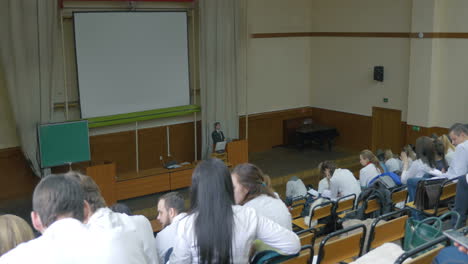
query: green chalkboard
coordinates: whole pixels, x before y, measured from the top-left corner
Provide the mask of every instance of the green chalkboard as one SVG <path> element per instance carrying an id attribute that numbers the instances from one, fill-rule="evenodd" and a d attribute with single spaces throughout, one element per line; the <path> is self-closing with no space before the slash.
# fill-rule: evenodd
<path id="1" fill-rule="evenodd" d="M 69 163 L 81 162 L 90 160 L 90 154 L 89 137 L 88 124 L 87 119 L 83 121 L 69 122 L 60 123 L 42 124 L 38 126 L 38 132 L 41 167 L 45 168 L 63 165 Z"/>

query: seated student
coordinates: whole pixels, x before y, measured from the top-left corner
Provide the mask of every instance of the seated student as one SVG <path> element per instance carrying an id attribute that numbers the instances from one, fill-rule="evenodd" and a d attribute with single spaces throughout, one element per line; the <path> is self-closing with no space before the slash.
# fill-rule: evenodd
<path id="1" fill-rule="evenodd" d="M 409 161 L 407 156 L 405 152 L 402 152 L 401 155 L 403 163 L 403 166 L 401 178 L 403 184 L 407 183 L 408 179 L 415 178 L 422 178 L 425 174 L 429 173 L 432 169 L 436 168 L 435 153 L 434 145 L 432 140 L 428 137 L 419 137 L 416 141 L 416 151 L 417 159 L 412 162 L 411 166 L 409 166 Z"/>
<path id="2" fill-rule="evenodd" d="M 20 217 L 9 214 L 4 215 L 0 215 L 0 256 L 6 253 L 20 244 L 26 242 L 35 238 L 34 234 L 32 229 L 26 221 Z"/>
<path id="3" fill-rule="evenodd" d="M 449 166 L 448 163 L 445 158 L 445 151 L 443 143 L 437 138 L 433 140 L 435 155 L 436 168 L 443 173 L 447 171 Z"/>
<path id="4" fill-rule="evenodd" d="M 168 252 L 174 247 L 177 234 L 177 227 L 180 220 L 186 216 L 185 210 L 184 199 L 179 193 L 175 192 L 165 193 L 159 200 L 157 205 L 158 211 L 158 215 L 157 220 L 162 224 L 163 228 L 157 235 L 155 239 L 156 249 L 158 253 L 159 263 L 165 263 L 168 256 Z"/>
<path id="5" fill-rule="evenodd" d="M 384 173 L 389 172 L 389 171 L 385 163 L 385 154 L 383 150 L 382 149 L 378 149 L 376 152 L 375 156 L 376 156 L 379 161 L 379 163 L 384 172 Z"/>
<path id="6" fill-rule="evenodd" d="M 386 149 L 384 152 L 384 154 L 385 164 L 388 170 L 388 172 L 393 172 L 402 171 L 402 169 L 400 166 L 401 164 L 399 160 L 394 157 L 393 153 L 390 149 Z"/>
<path id="7" fill-rule="evenodd" d="M 439 139 L 443 144 L 444 146 L 444 150 L 445 158 L 449 166 L 450 166 L 451 163 L 453 159 L 453 156 L 455 152 L 455 147 L 447 136 L 447 135 L 443 134 L 445 135 L 440 136 Z"/>
<path id="8" fill-rule="evenodd" d="M 362 188 L 364 188 L 368 187 L 368 183 L 375 177 L 383 173 L 383 169 L 381 167 L 377 158 L 371 151 L 366 149 L 367 150 L 363 150 L 360 154 L 360 162 L 363 167 L 360 171 L 359 178 L 360 184 Z"/>
<path id="9" fill-rule="evenodd" d="M 43 235 L 26 243 L 19 245 L 7 253 L 0 257 L 0 264 L 7 264 L 41 263 L 46 264 L 90 264 L 94 263 L 99 264 L 108 264 L 113 263 L 108 256 L 114 252 L 108 251 L 107 247 L 99 237 L 92 234 L 82 223 L 89 211 L 89 207 L 84 201 L 84 194 L 78 182 L 62 175 L 49 175 L 42 179 L 35 189 L 33 195 L 33 211 L 31 215 L 33 226 Z"/>
<path id="10" fill-rule="evenodd" d="M 236 166 L 231 174 L 234 190 L 234 196 L 236 204 L 241 205 L 255 209 L 258 215 L 263 216 L 275 222 L 288 230 L 292 230 L 292 222 L 290 213 L 284 202 L 277 197 L 272 189 L 268 185 L 269 177 L 262 172 L 257 166 L 249 163 L 244 163 Z"/>
<path id="11" fill-rule="evenodd" d="M 454 209 L 460 214 L 460 223 L 465 224 L 468 214 L 468 140 L 468 125 L 464 124 L 456 123 L 450 129 L 449 135 L 453 143 L 456 147 L 452 162 L 446 173 L 437 173 L 438 171 L 431 172 L 431 174 L 435 174 L 440 177 L 451 179 L 458 178 L 457 186 L 456 188 L 455 205 Z M 451 224 L 455 225 L 455 221 L 453 219 Z"/>
<path id="12" fill-rule="evenodd" d="M 244 206 L 235 205 L 233 185 L 229 171 L 222 161 L 215 159 L 200 162 L 193 173 L 190 198 L 191 204 L 190 213 L 178 223 L 178 238 L 169 262 L 173 264 L 202 263 L 248 263 L 249 253 L 254 240 L 258 239 L 270 246 L 279 250 L 285 254 L 296 254 L 300 249 L 299 239 L 295 233 L 284 228 L 267 218 L 258 215 L 254 209 Z"/>
<path id="13" fill-rule="evenodd" d="M 286 200 L 292 202 L 293 199 L 299 197 L 306 197 L 307 191 L 307 189 L 305 185 L 301 179 L 296 176 L 292 176 L 289 180 L 286 185 Z"/>
<path id="14" fill-rule="evenodd" d="M 323 178 L 319 181 L 318 188 L 317 192 L 321 195 L 325 197 L 329 198 L 330 194 L 330 181 L 331 175 L 327 174 L 325 168 L 326 170 L 327 165 L 323 163 L 325 163 L 326 162 L 321 162 L 320 164 L 319 162 L 318 168 L 320 173 L 320 177 Z"/>
<path id="15" fill-rule="evenodd" d="M 408 167 L 411 167 L 412 162 L 417 159 L 416 154 L 413 149 L 413 146 L 409 144 L 405 146 L 404 145 L 402 152 L 405 152 L 408 159 Z M 403 162 L 400 154 L 400 167 L 403 168 Z"/>
<path id="16" fill-rule="evenodd" d="M 424 176 L 429 174 L 436 166 L 434 145 L 432 139 L 428 137 L 419 137 L 416 141 L 416 151 L 417 159 L 409 166 L 408 158 L 405 152 L 401 153 L 403 164 L 401 179 L 402 183 L 407 185 L 409 201 L 414 201 L 415 196 L 416 192 L 417 184 Z"/>
<path id="17" fill-rule="evenodd" d="M 341 169 L 336 167 L 336 164 L 332 161 L 324 161 L 321 168 L 324 172 L 323 173 L 327 175 L 330 179 L 330 193 L 331 199 L 335 199 L 352 194 L 356 194 L 356 198 L 358 197 L 361 191 L 360 185 L 354 176 L 352 172 L 346 169 Z"/>
<path id="18" fill-rule="evenodd" d="M 148 264 L 159 263 L 155 249 L 155 245 L 152 228 L 149 220 L 145 217 L 140 215 L 130 216 L 125 214 L 113 212 L 107 207 L 103 197 L 101 196 L 100 189 L 91 177 L 74 172 L 68 172 L 65 177 L 78 181 L 84 191 L 85 201 L 89 204 L 90 212 L 86 225 L 91 232 L 106 241 L 106 246 L 112 253 L 110 256 L 112 263 L 116 264 L 120 263 L 125 264 L 129 264 L 133 263 L 138 264 Z"/>

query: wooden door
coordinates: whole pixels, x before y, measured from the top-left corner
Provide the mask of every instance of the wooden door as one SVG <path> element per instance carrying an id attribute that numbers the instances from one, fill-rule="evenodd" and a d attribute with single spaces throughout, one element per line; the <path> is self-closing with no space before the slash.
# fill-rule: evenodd
<path id="1" fill-rule="evenodd" d="M 372 150 L 375 151 L 378 149 L 385 149 L 390 148 L 394 154 L 399 154 L 403 146 L 403 142 L 401 128 L 401 111 L 399 110 L 389 109 L 377 107 L 373 107 L 372 116 Z"/>

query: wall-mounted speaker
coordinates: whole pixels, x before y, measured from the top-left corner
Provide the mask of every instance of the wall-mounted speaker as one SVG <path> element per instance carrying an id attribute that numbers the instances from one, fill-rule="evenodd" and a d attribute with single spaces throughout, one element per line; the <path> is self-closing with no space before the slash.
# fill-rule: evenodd
<path id="1" fill-rule="evenodd" d="M 383 82 L 384 78 L 384 67 L 382 66 L 374 66 L 374 75 L 373 73 L 374 80 L 378 81 Z"/>

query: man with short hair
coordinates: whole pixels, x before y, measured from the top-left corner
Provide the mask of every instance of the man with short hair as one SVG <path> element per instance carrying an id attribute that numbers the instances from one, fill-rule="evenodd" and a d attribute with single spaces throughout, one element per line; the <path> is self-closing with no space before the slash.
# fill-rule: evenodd
<path id="1" fill-rule="evenodd" d="M 113 264 L 159 264 L 154 247 L 154 239 L 151 225 L 149 221 L 146 217 L 139 215 L 130 216 L 126 214 L 116 213 L 108 208 L 100 192 L 100 189 L 91 177 L 74 172 L 68 172 L 66 177 L 77 180 L 79 182 L 84 193 L 84 200 L 89 204 L 90 210 L 90 215 L 88 219 L 85 223 L 91 232 L 106 241 L 106 246 Z"/>
<path id="2" fill-rule="evenodd" d="M 19 245 L 2 256 L 0 259 L 0 264 L 31 263 L 58 264 L 71 263 L 76 264 L 81 263 L 85 264 L 94 263 L 98 263 L 102 264 L 111 263 L 99 237 L 95 237 L 82 223 L 89 213 L 89 208 L 84 201 L 84 194 L 78 182 L 60 175 L 49 175 L 42 179 L 35 189 L 33 195 L 33 211 L 31 214 L 32 222 L 35 229 L 42 233 L 40 237 Z"/>
<path id="3" fill-rule="evenodd" d="M 468 136 L 468 125 L 457 123 L 450 128 L 449 136 L 452 142 L 456 147 L 453 155 L 453 159 L 447 172 L 440 175 L 441 177 L 445 177 L 449 179 L 458 178 L 454 209 L 460 214 L 460 225 L 464 226 L 467 219 L 468 209 Z"/>
<path id="4" fill-rule="evenodd" d="M 184 199 L 179 193 L 175 192 L 171 192 L 164 195 L 159 199 L 158 206 L 158 215 L 157 219 L 162 225 L 164 229 L 159 232 L 156 237 L 156 247 L 160 263 L 165 263 L 166 258 L 169 250 L 174 247 L 175 243 L 175 239 L 177 235 L 177 226 L 179 221 L 186 216 L 184 203 Z"/>

